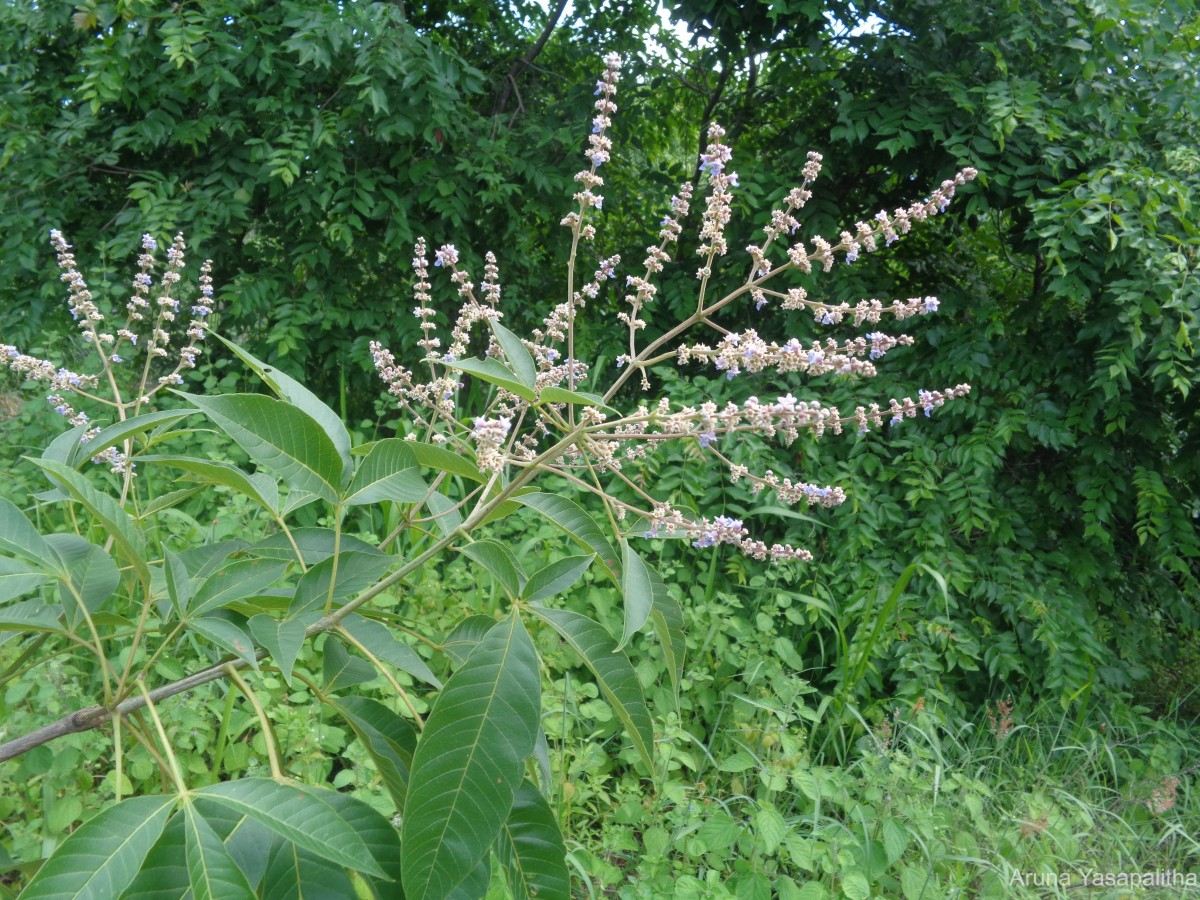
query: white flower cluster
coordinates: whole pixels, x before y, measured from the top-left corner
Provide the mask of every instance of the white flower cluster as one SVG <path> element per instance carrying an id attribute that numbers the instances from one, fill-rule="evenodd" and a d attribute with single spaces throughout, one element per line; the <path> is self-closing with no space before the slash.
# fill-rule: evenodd
<path id="1" fill-rule="evenodd" d="M 729 545 L 756 559 L 810 560 L 808 550 L 754 540 L 741 520 L 725 516 L 689 517 L 656 498 L 640 472 L 625 474 L 664 441 L 690 440 L 728 470 L 731 482 L 746 481 L 752 493 L 770 491 L 783 503 L 825 508 L 841 505 L 847 498 L 842 487 L 815 484 L 767 469 L 759 474 L 725 456 L 721 447 L 748 432 L 788 446 L 805 430 L 816 437 L 853 427 L 861 434 L 932 410 L 970 391 L 966 384 L 858 407 L 849 415 L 816 399 L 786 393 L 769 401 L 753 396 L 739 403 L 710 401 L 674 409 L 667 397 L 624 414 L 614 409 L 635 370 L 648 390 L 652 367 L 665 362 L 708 364 L 730 378 L 761 373 L 856 376 L 876 375 L 876 363 L 895 348 L 914 344 L 912 336 L 874 330 L 849 338 L 767 340 L 755 329 L 729 330 L 717 320 L 724 309 L 740 302 L 752 302 L 758 311 L 773 303 L 783 311 L 809 310 L 819 324 L 875 325 L 887 314 L 898 321 L 935 312 L 939 303 L 934 297 L 832 304 L 810 298 L 807 287 L 774 285 L 773 279 L 790 270 L 808 275 L 831 270 L 838 258 L 850 263 L 909 232 L 913 224 L 944 210 L 958 189 L 977 174 L 966 168 L 919 203 L 857 223 L 832 242 L 818 235 L 786 245 L 802 224 L 796 215 L 812 197 L 811 186 L 821 172 L 822 156 L 810 152 L 802 169 L 803 180 L 770 215 L 763 244 L 746 247 L 751 269 L 744 283 L 716 301 L 706 295 L 728 247 L 725 236 L 739 182 L 721 126 L 713 122 L 695 180 L 704 182 L 704 207 L 699 234 L 699 283 L 694 313 L 639 348 L 638 336 L 651 328 L 642 313 L 661 293 L 656 278 L 671 261 L 693 198 L 692 183 L 682 185 L 660 225 L 658 245 L 648 246 L 641 273 L 624 275 L 624 307 L 616 316 L 628 331 L 628 349 L 616 356 L 617 374 L 601 399 L 548 397 L 546 390 L 565 386 L 572 390 L 587 376 L 587 367 L 573 356 L 576 315 L 620 274 L 620 256 L 599 259 L 590 282 L 574 287 L 578 247 L 595 236 L 594 218 L 603 205 L 597 169 L 612 158 L 611 127 L 621 60 L 609 54 L 597 90 L 596 113 L 586 155 L 591 167 L 577 174 L 576 210 L 561 221 L 573 234 L 565 300 L 558 302 L 522 346 L 534 363 L 533 394 L 496 387 L 485 411 L 467 421 L 457 406 L 459 383 L 455 363 L 465 363 L 473 325 L 499 319 L 500 275 L 489 253 L 479 302 L 451 244 L 437 250 L 434 265 L 450 272 L 461 302 L 448 353 L 440 355 L 423 240 L 418 243 L 414 263 L 422 348 L 432 379 L 421 385 L 377 343 L 370 345 L 378 373 L 429 440 L 450 444 L 495 478 L 520 486 L 542 473 L 554 474 L 602 499 L 615 523 L 640 515 L 648 524 L 643 537 L 686 537 L 698 548 Z M 509 359 L 514 345 L 499 342 L 490 326 L 487 354 L 529 380 L 528 359 Z M 715 345 L 677 339 L 704 326 L 721 334 Z M 636 499 L 620 499 L 601 478 L 621 483 Z"/>

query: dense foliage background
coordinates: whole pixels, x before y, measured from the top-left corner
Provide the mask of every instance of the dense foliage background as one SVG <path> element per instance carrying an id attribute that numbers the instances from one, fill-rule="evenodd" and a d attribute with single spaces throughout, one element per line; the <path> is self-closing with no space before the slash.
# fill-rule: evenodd
<path id="1" fill-rule="evenodd" d="M 886 254 L 842 267 L 821 299 L 939 295 L 942 310 L 866 389 L 878 398 L 966 380 L 975 392 L 952 413 L 866 441 L 797 443 L 787 474 L 844 485 L 852 502 L 818 522 L 771 509 L 758 513 L 770 536 L 811 546 L 817 562 L 791 574 L 663 543 L 663 575 L 680 587 L 690 626 L 688 739 L 712 748 L 729 682 L 756 698 L 757 666 L 849 713 L 811 744 L 840 764 L 898 700 L 937 708 L 944 724 L 980 727 L 986 704 L 1013 695 L 1026 710 L 1049 705 L 1078 723 L 1133 707 L 1162 721 L 1194 721 L 1200 710 L 1200 422 L 1196 345 L 1200 338 L 1200 15 L 1193 0 L 896 0 L 880 4 L 794 0 L 678 0 L 667 10 L 686 38 L 645 2 L 505 3 L 143 2 L 0 2 L 0 339 L 45 356 L 64 351 L 70 328 L 46 232 L 59 227 L 76 246 L 95 292 L 121 299 L 141 233 L 188 235 L 191 259 L 213 258 L 219 330 L 308 384 L 365 437 L 392 436 L 366 347 L 372 338 L 398 349 L 417 340 L 408 261 L 415 237 L 456 244 L 475 270 L 487 249 L 499 256 L 510 327 L 521 333 L 560 296 L 568 209 L 601 49 L 628 55 L 598 251 L 638 261 L 678 183 L 691 178 L 707 123 L 724 123 L 741 179 L 729 246 L 758 243 L 765 213 L 799 181 L 806 150 L 822 152 L 827 168 L 803 227 L 828 236 L 971 164 L 981 178 L 952 210 Z M 665 493 L 699 496 L 705 513 L 749 513 L 756 499 L 719 479 L 700 454 L 674 453 L 648 472 Z M 41 400 L 6 404 L 4 493 L 16 501 L 41 477 L 16 459 L 55 433 Z M 679 274 L 666 278 L 652 331 L 694 307 L 688 237 Z M 679 380 L 654 386 L 682 402 L 772 389 Z M 748 308 L 742 323 L 774 338 L 812 335 L 811 321 L 766 325 Z M 211 386 L 236 384 L 235 365 L 215 347 L 200 375 Z M 846 404 L 864 392 L 830 383 L 820 396 Z M 585 356 L 610 359 L 617 352 L 584 333 Z M 600 808 L 610 797 L 581 785 L 579 803 Z M 923 567 L 899 596 L 892 589 L 913 562 Z M 569 676 L 554 688 L 564 705 L 575 689 Z M 26 693 L 4 699 L 11 711 L 33 702 Z M 429 576 L 463 589 L 458 572 Z M 597 302 L 615 310 L 619 292 Z"/>

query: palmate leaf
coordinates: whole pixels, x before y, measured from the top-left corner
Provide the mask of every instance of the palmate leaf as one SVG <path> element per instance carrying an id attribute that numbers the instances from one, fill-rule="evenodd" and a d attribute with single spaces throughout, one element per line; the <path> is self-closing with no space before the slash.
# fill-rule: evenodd
<path id="1" fill-rule="evenodd" d="M 496 337 L 501 349 L 513 372 L 523 385 L 532 389 L 536 383 L 536 365 L 532 357 L 518 336 L 494 319 L 489 319 L 489 324 Z"/>
<path id="2" fill-rule="evenodd" d="M 163 425 L 170 425 L 194 414 L 196 410 L 186 409 L 184 410 L 166 410 L 147 413 L 117 422 L 102 429 L 88 443 L 76 442 L 71 454 L 65 462 L 73 468 L 78 469 L 91 458 L 133 436 Z"/>
<path id="3" fill-rule="evenodd" d="M 623 566 L 622 579 L 622 591 L 624 598 L 624 624 L 622 637 L 616 648 L 618 651 L 624 649 L 628 642 L 645 624 L 649 618 L 654 602 L 654 584 L 651 580 L 651 569 L 629 545 L 626 541 L 622 540 L 621 545 Z"/>
<path id="4" fill-rule="evenodd" d="M 44 564 L 51 559 L 50 551 L 43 537 L 23 514 L 20 509 L 7 499 L 0 497 L 0 550 L 19 556 L 33 563 Z"/>
<path id="5" fill-rule="evenodd" d="M 0 557 L 0 603 L 4 603 L 22 596 L 53 580 L 52 576 L 39 567 L 26 560 Z"/>
<path id="6" fill-rule="evenodd" d="M 181 469 L 206 483 L 226 486 L 249 498 L 273 514 L 279 514 L 279 494 L 277 484 L 268 476 L 261 473 L 249 474 L 231 463 L 176 456 L 155 455 L 142 457 L 138 460 L 143 463 L 158 463 L 169 467 Z"/>
<path id="7" fill-rule="evenodd" d="M 542 900 L 567 900 L 570 896 L 569 877 L 565 858 L 566 851 L 558 824 L 547 800 L 533 784 L 526 779 L 518 788 L 510 814 L 502 829 L 497 849 L 500 861 L 505 869 L 514 897 Z"/>
<path id="8" fill-rule="evenodd" d="M 255 615 L 247 623 L 256 641 L 270 653 L 274 663 L 279 669 L 286 683 L 291 686 L 291 676 L 295 661 L 304 642 L 308 625 L 319 617 L 317 613 L 313 613 L 308 616 L 297 619 L 278 620 L 266 614 Z"/>
<path id="9" fill-rule="evenodd" d="M 29 460 L 52 476 L 52 480 L 83 506 L 107 530 L 144 583 L 149 583 L 150 575 L 146 556 L 144 539 L 129 515 L 116 500 L 94 488 L 83 475 L 60 463 L 44 459 Z"/>
<path id="10" fill-rule="evenodd" d="M 183 814 L 185 822 L 185 857 L 193 900 L 253 900 L 255 895 L 244 874 L 238 866 L 213 828 L 196 810 L 190 803 L 184 806 Z"/>
<path id="11" fill-rule="evenodd" d="M 269 854 L 262 886 L 264 896 L 276 900 L 345 900 L 356 896 L 353 883 L 344 868 L 292 843 L 280 840 L 276 842 Z"/>
<path id="12" fill-rule="evenodd" d="M 332 862 L 364 873 L 387 877 L 385 873 L 373 856 L 362 838 L 327 804 L 312 794 L 314 790 L 295 785 L 283 785 L 266 778 L 244 778 L 237 781 L 221 783 L 200 789 L 195 794 L 236 812 L 249 816 L 278 835 Z"/>
<path id="13" fill-rule="evenodd" d="M 404 813 L 402 841 L 403 887 L 409 900 L 443 900 L 470 875 L 494 843 L 512 808 L 515 789 L 521 783 L 523 762 L 533 750 L 540 714 L 540 678 L 536 651 L 516 612 L 494 625 L 448 682 L 436 701 L 417 746 Z"/>
<path id="14" fill-rule="evenodd" d="M 344 504 L 351 506 L 371 504 L 382 501 L 393 501 L 410 503 L 422 501 L 428 493 L 428 487 L 420 477 L 415 456 L 408 442 L 399 439 L 391 438 L 375 442 L 366 455 L 360 461 L 343 499 Z"/>
<path id="15" fill-rule="evenodd" d="M 52 559 L 56 559 L 64 576 L 60 580 L 60 595 L 68 625 L 73 629 L 82 618 L 80 603 L 92 614 L 118 589 L 120 582 L 120 572 L 115 562 L 102 548 L 91 543 L 78 535 L 65 533 L 46 536 L 46 540 L 53 551 Z"/>
<path id="16" fill-rule="evenodd" d="M 120 895 L 133 879 L 146 856 L 161 834 L 176 799 L 173 795 L 129 798 L 100 812 L 71 835 L 39 870 L 21 896 L 27 900 L 67 900 L 71 898 L 109 900 Z"/>
<path id="17" fill-rule="evenodd" d="M 332 440 L 315 420 L 300 409 L 284 401 L 257 394 L 231 394 L 220 396 L 185 395 L 187 399 L 202 411 L 246 452 L 255 463 L 273 472 L 294 490 L 316 495 L 334 504 L 338 502 L 346 466 Z"/>
<path id="18" fill-rule="evenodd" d="M 188 616 L 198 616 L 226 606 L 231 602 L 252 596 L 271 585 L 283 575 L 287 568 L 286 563 L 265 559 L 248 559 L 235 561 L 211 575 L 196 588 L 190 604 L 185 608 Z"/>
<path id="19" fill-rule="evenodd" d="M 620 571 L 618 554 L 615 548 L 592 518 L 577 504 L 567 498 L 548 493 L 535 492 L 514 497 L 515 501 L 539 512 L 580 545 L 596 553 L 612 578 L 619 584 Z"/>
<path id="20" fill-rule="evenodd" d="M 349 696 L 342 698 L 329 698 L 328 702 L 346 720 L 374 762 L 386 788 L 396 804 L 396 809 L 403 809 L 417 738 L 416 730 L 412 725 L 378 701 L 358 696 Z"/>
<path id="21" fill-rule="evenodd" d="M 339 629 L 377 658 L 439 689 L 443 686 L 426 663 L 412 647 L 395 637 L 386 623 L 373 621 L 356 614 L 352 614 L 341 621 Z"/>
<path id="22" fill-rule="evenodd" d="M 527 578 L 519 561 L 509 548 L 501 542 L 488 539 L 474 541 L 461 547 L 459 551 L 486 569 L 510 598 L 518 597 Z"/>
<path id="23" fill-rule="evenodd" d="M 489 358 L 483 360 L 466 359 L 447 364 L 452 368 L 460 370 L 481 380 L 499 387 L 529 402 L 536 402 L 537 396 L 533 389 L 521 382 L 515 374 L 497 360 Z"/>
<path id="24" fill-rule="evenodd" d="M 594 554 L 564 557 L 533 573 L 522 588 L 522 599 L 528 602 L 536 602 L 556 596 L 567 591 L 577 583 L 595 559 Z"/>
<path id="25" fill-rule="evenodd" d="M 653 725 L 640 683 L 632 665 L 623 652 L 617 651 L 614 640 L 599 623 L 581 614 L 571 611 L 531 606 L 530 610 L 552 626 L 580 656 L 597 681 L 607 701 L 613 708 L 650 771 L 654 770 L 652 755 L 653 741 Z"/>
<path id="26" fill-rule="evenodd" d="M 339 416 L 306 387 L 281 371 L 260 361 L 243 348 L 218 334 L 218 338 L 257 374 L 281 399 L 304 413 L 319 425 L 335 448 L 341 460 L 344 471 L 349 471 L 351 464 L 351 439 L 348 431 Z"/>

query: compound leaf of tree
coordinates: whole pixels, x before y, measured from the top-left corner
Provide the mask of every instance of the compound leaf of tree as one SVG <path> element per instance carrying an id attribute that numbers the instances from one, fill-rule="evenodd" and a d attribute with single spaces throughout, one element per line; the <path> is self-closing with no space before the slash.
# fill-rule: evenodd
<path id="1" fill-rule="evenodd" d="M 536 386 L 536 366 L 532 357 L 518 336 L 494 319 L 490 319 L 489 323 L 513 372 L 523 385 L 531 389 Z"/>
<path id="2" fill-rule="evenodd" d="M 189 802 L 184 807 L 182 814 L 185 819 L 185 855 L 190 884 L 194 900 L 229 900 L 253 899 L 255 895 L 244 874 L 229 853 L 224 843 L 208 822 L 197 811 Z"/>
<path id="3" fill-rule="evenodd" d="M 7 499 L 0 497 L 0 550 L 19 556 L 33 563 L 44 564 L 52 558 L 44 538 L 17 507 Z"/>
<path id="4" fill-rule="evenodd" d="M 211 575 L 197 587 L 187 612 L 192 616 L 198 616 L 223 607 L 234 601 L 250 597 L 273 584 L 283 575 L 287 568 L 286 563 L 268 559 L 247 559 L 235 561 Z"/>
<path id="5" fill-rule="evenodd" d="M 217 334 L 216 336 L 253 370 L 280 398 L 300 410 L 317 423 L 329 438 L 341 458 L 344 471 L 349 471 L 351 464 L 351 439 L 348 431 L 339 416 L 306 387 L 280 370 L 264 363 L 235 343 Z"/>
<path id="6" fill-rule="evenodd" d="M 226 486 L 249 498 L 273 514 L 279 514 L 280 508 L 278 487 L 275 481 L 264 473 L 249 474 L 233 464 L 188 457 L 157 455 L 148 455 L 139 458 L 140 463 L 156 463 L 186 471 L 204 482 Z"/>
<path id="7" fill-rule="evenodd" d="M 0 610 L 0 632 L 49 632 L 63 634 L 67 632 L 59 621 L 60 607 L 54 604 L 48 604 L 38 598 L 11 604 Z"/>
<path id="8" fill-rule="evenodd" d="M 144 539 L 129 515 L 116 500 L 94 488 L 83 475 L 60 463 L 41 459 L 30 459 L 34 463 L 51 475 L 54 481 L 74 499 L 83 505 L 108 532 L 143 581 L 149 584 L 150 574 L 146 556 Z"/>
<path id="9" fill-rule="evenodd" d="M 468 459 L 442 447 L 417 441 L 406 442 L 419 465 L 462 477 L 480 483 L 484 483 L 488 480 L 479 469 Z"/>
<path id="10" fill-rule="evenodd" d="M 125 900 L 183 900 L 190 896 L 191 888 L 187 864 L 183 815 L 177 814 L 172 816 L 145 858 L 136 876 L 121 896 Z"/>
<path id="11" fill-rule="evenodd" d="M 385 786 L 399 810 L 403 810 L 417 738 L 415 727 L 378 701 L 361 696 L 349 696 L 341 698 L 330 698 L 329 702 L 346 721 L 373 760 Z"/>
<path id="12" fill-rule="evenodd" d="M 485 382 L 490 383 L 530 402 L 535 402 L 537 398 L 533 388 L 522 383 L 516 375 L 496 359 L 487 358 L 483 360 L 466 359 L 447 364 L 452 368 L 460 370 Z"/>
<path id="13" fill-rule="evenodd" d="M 265 614 L 253 616 L 247 623 L 251 633 L 257 642 L 269 652 L 274 663 L 279 669 L 286 683 L 291 687 L 291 676 L 295 661 L 304 642 L 308 623 L 317 618 L 315 613 L 308 617 L 280 620 Z"/>
<path id="14" fill-rule="evenodd" d="M 191 620 L 188 624 L 189 630 L 196 633 L 225 650 L 244 660 L 254 669 L 258 669 L 257 655 L 252 641 L 238 625 L 224 619 L 213 617 L 201 617 Z"/>
<path id="15" fill-rule="evenodd" d="M 569 875 L 565 858 L 566 850 L 558 823 L 548 802 L 534 784 L 525 779 L 516 792 L 512 809 L 502 829 L 497 848 L 499 860 L 504 868 L 514 897 L 541 900 L 570 900 Z"/>
<path id="16" fill-rule="evenodd" d="M 344 867 L 326 859 L 311 850 L 287 841 L 277 841 L 270 851 L 262 884 L 263 896 L 288 900 L 342 900 L 356 896 L 354 885 Z"/>
<path id="17" fill-rule="evenodd" d="M 53 580 L 53 576 L 26 560 L 0 557 L 0 603 L 4 603 L 22 596 Z"/>
<path id="18" fill-rule="evenodd" d="M 366 876 L 374 885 L 378 896 L 384 898 L 400 896 L 401 872 L 401 853 L 399 833 L 391 821 L 372 806 L 353 796 L 336 791 L 322 790 L 308 787 L 310 794 L 330 806 L 362 840 L 383 872 L 383 876 Z"/>
<path id="19" fill-rule="evenodd" d="M 339 628 L 377 658 L 439 689 L 443 685 L 426 663 L 411 646 L 394 636 L 385 623 L 369 620 L 357 614 L 351 614 L 340 622 Z"/>
<path id="20" fill-rule="evenodd" d="M 532 606 L 530 610 L 551 625 L 578 654 L 596 679 L 606 699 L 624 725 L 631 739 L 650 771 L 654 770 L 652 753 L 653 743 L 653 725 L 640 683 L 632 665 L 624 653 L 616 650 L 615 642 L 602 625 L 584 615 L 571 611 Z"/>
<path id="21" fill-rule="evenodd" d="M 540 713 L 540 677 L 536 652 L 515 610 L 508 618 L 495 624 L 439 694 L 417 746 L 404 812 L 402 840 L 403 883 L 406 896 L 414 900 L 445 899 L 478 865 L 495 841 L 511 809 L 514 793 L 522 778 L 522 765 L 533 749 Z"/>
<path id="22" fill-rule="evenodd" d="M 673 693 L 677 705 L 679 696 L 686 650 L 686 642 L 684 637 L 682 608 L 655 570 L 650 568 L 651 580 L 659 583 L 652 586 L 654 601 L 651 613 L 651 622 L 658 638 L 672 683 Z"/>
<path id="23" fill-rule="evenodd" d="M 619 556 L 615 548 L 592 518 L 575 502 L 559 495 L 541 492 L 535 492 L 514 497 L 515 501 L 540 513 L 575 541 L 596 554 L 614 580 L 619 584 Z"/>
<path id="24" fill-rule="evenodd" d="M 342 502 L 350 506 L 365 505 L 383 501 L 392 501 L 409 503 L 422 501 L 429 492 L 428 487 L 420 477 L 415 456 L 410 445 L 416 442 L 408 442 L 398 439 L 390 438 L 375 442 L 367 453 L 359 462 Z"/>
<path id="25" fill-rule="evenodd" d="M 377 669 L 368 661 L 350 653 L 335 636 L 330 635 L 325 638 L 322 651 L 323 678 L 325 692 L 331 694 L 352 686 L 370 682 L 379 676 Z"/>
<path id="26" fill-rule="evenodd" d="M 565 592 L 577 583 L 595 559 L 595 554 L 567 556 L 555 561 L 531 575 L 523 587 L 522 599 L 528 602 L 536 602 L 551 598 Z"/>
<path id="27" fill-rule="evenodd" d="M 319 424 L 302 410 L 286 402 L 262 395 L 248 394 L 231 394 L 219 396 L 187 395 L 187 399 L 199 408 L 249 455 L 254 462 L 275 473 L 292 489 L 313 494 L 333 504 L 338 502 L 343 481 L 344 465 L 335 445 Z"/>
<path id="28" fill-rule="evenodd" d="M 338 554 L 335 569 L 333 556 L 312 566 L 299 580 L 293 601 L 289 608 L 289 616 L 293 617 L 323 608 L 330 598 L 335 606 L 341 601 L 352 596 L 373 585 L 391 565 L 394 559 L 371 547 L 369 552 L 349 549 Z M 330 592 L 331 581 L 333 585 L 332 596 Z"/>
<path id="29" fill-rule="evenodd" d="M 21 896 L 27 900 L 66 900 L 70 898 L 105 900 L 120 896 L 136 875 L 143 861 L 163 831 L 176 797 L 150 796 L 129 798 L 100 812 L 67 838 L 32 879 Z"/>
<path id="30" fill-rule="evenodd" d="M 80 604 L 92 614 L 116 591 L 120 583 L 120 573 L 116 564 L 104 550 L 78 535 L 65 533 L 48 535 L 46 539 L 63 575 L 60 579 L 60 594 L 67 623 L 72 629 L 83 619 Z"/>
<path id="31" fill-rule="evenodd" d="M 485 539 L 474 541 L 459 548 L 462 553 L 486 569 L 511 598 L 518 597 L 526 578 L 519 561 L 508 547 L 499 541 Z"/>
<path id="32" fill-rule="evenodd" d="M 145 413 L 113 424 L 103 428 L 87 443 L 77 442 L 70 456 L 65 462 L 73 468 L 78 469 L 86 462 L 108 448 L 113 447 L 136 435 L 162 425 L 171 425 L 196 412 L 186 408 L 185 410 L 164 410 Z"/>
<path id="33" fill-rule="evenodd" d="M 312 790 L 295 785 L 284 785 L 266 778 L 244 778 L 236 781 L 225 782 L 199 789 L 195 794 L 250 817 L 282 837 L 334 863 L 368 874 L 386 876 L 359 835 L 327 804 L 312 795 Z"/>
<path id="34" fill-rule="evenodd" d="M 490 616 L 482 615 L 472 615 L 460 621 L 442 641 L 441 648 L 453 661 L 457 665 L 463 665 L 478 644 L 495 625 L 497 620 Z"/>
<path id="35" fill-rule="evenodd" d="M 623 650 L 633 635 L 640 631 L 649 618 L 654 604 L 654 592 L 656 583 L 651 581 L 651 569 L 629 545 L 626 541 L 622 540 L 621 544 L 622 556 L 622 592 L 624 600 L 624 621 L 622 637 L 616 648 L 617 651 Z M 662 590 L 666 589 L 659 578 L 656 585 Z"/>

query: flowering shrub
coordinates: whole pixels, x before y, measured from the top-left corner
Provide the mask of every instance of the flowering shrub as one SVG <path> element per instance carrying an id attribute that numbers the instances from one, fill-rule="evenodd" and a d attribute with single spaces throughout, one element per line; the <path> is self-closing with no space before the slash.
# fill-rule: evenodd
<path id="1" fill-rule="evenodd" d="M 99 371 L 81 375 L 2 346 L 10 368 L 49 386 L 49 401 L 75 428 L 35 460 L 55 486 L 44 505 L 71 504 L 63 533 L 42 535 L 15 505 L 0 502 L 7 573 L 21 578 L 0 624 L 11 632 L 60 636 L 95 657 L 102 703 L 0 746 L 0 761 L 65 734 L 111 724 L 114 802 L 70 836 L 30 882 L 27 897 L 80 895 L 101 881 L 104 897 L 170 884 L 200 895 L 252 895 L 283 879 L 317 878 L 333 893 L 391 896 L 395 880 L 411 898 L 484 895 L 494 855 L 517 896 L 568 897 L 564 844 L 544 791 L 549 770 L 541 707 L 543 658 L 528 629 L 556 636 L 579 656 L 628 735 L 633 771 L 652 781 L 661 769 L 652 716 L 627 649 L 648 625 L 657 636 L 675 694 L 681 691 L 684 645 L 680 604 L 637 548 L 645 538 L 686 538 L 696 549 L 728 544 L 754 559 L 794 565 L 813 559 L 807 549 L 758 539 L 742 518 L 690 514 L 640 482 L 638 464 L 666 441 L 692 441 L 737 480 L 789 504 L 837 507 L 846 492 L 733 462 L 728 447 L 747 432 L 788 445 L 804 432 L 869 435 L 967 394 L 964 384 L 844 410 L 792 395 L 680 406 L 665 397 L 642 400 L 657 366 L 707 367 L 732 380 L 765 372 L 869 378 L 887 352 L 914 339 L 877 330 L 849 340 L 767 342 L 754 330 L 730 331 L 721 315 L 738 307 L 808 313 L 821 325 L 872 325 L 934 313 L 934 297 L 829 305 L 786 278 L 819 276 L 902 238 L 915 224 L 942 211 L 975 172 L 968 168 L 910 207 L 877 214 L 832 240 L 795 238 L 822 159 L 809 153 L 800 184 L 770 216 L 762 245 L 746 247 L 745 276 L 723 294 L 729 251 L 724 237 L 738 180 L 720 126 L 711 126 L 696 186 L 681 185 L 637 274 L 626 275 L 616 371 L 596 373 L 577 353 L 577 325 L 622 263 L 603 258 L 586 278 L 582 252 L 603 222 L 602 165 L 609 160 L 620 59 L 607 56 L 574 208 L 561 222 L 571 233 L 563 298 L 527 338 L 504 326 L 500 269 L 490 253 L 478 285 L 451 244 L 433 252 L 420 240 L 413 261 L 421 357 L 410 369 L 378 342 L 370 346 L 378 373 L 400 408 L 395 437 L 355 446 L 343 421 L 307 389 L 221 337 L 275 394 L 180 394 L 184 408 L 149 412 L 149 405 L 194 365 L 214 305 L 207 262 L 185 334 L 173 335 L 185 246 L 175 239 L 154 300 L 154 241 L 147 237 L 123 325 L 110 334 L 61 234 L 52 235 L 84 339 L 98 352 Z M 361 800 L 302 783 L 246 670 L 302 682 L 351 730 L 382 781 L 389 818 Z M 176 760 L 170 717 L 156 707 L 170 697 L 225 678 L 245 696 L 260 729 L 268 777 L 196 778 Z M 155 518 L 189 499 L 193 491 L 139 492 L 134 466 L 204 487 L 223 486 L 262 511 L 262 540 L 201 541 L 183 550 L 163 537 Z M 462 598 L 465 614 L 447 634 L 432 633 L 405 601 L 429 564 L 456 553 L 486 574 L 509 603 L 503 617 L 483 615 L 476 596 Z M 653 338 L 647 315 L 697 193 L 703 197 L 694 312 Z M 548 558 L 516 553 L 488 529 L 518 515 L 533 515 L 577 545 L 578 552 Z M 620 637 L 564 600 L 589 570 L 612 581 L 624 601 Z M 257 470 L 173 451 L 192 431 L 172 429 L 200 413 L 244 450 Z M 124 744 L 155 745 L 155 757 L 171 793 L 122 797 Z M 432 268 L 445 270 L 458 301 L 458 314 L 443 343 Z M 119 476 L 114 490 L 101 490 L 81 471 L 91 458 Z M 191 673 L 163 680 L 156 664 L 168 656 L 193 660 Z M 111 407 L 116 421 L 103 428 L 77 407 L 90 403 Z M 103 548 L 86 539 L 99 530 L 108 535 Z"/>

